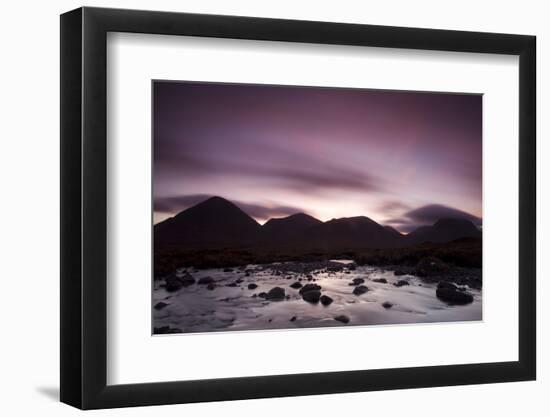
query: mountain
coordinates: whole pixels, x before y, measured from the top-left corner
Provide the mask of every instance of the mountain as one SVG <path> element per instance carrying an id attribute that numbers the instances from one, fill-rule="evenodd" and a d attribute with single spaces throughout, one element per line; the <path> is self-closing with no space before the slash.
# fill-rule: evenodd
<path id="1" fill-rule="evenodd" d="M 262 226 L 262 234 L 263 240 L 274 242 L 288 241 L 296 242 L 304 239 L 306 230 L 317 225 L 323 224 L 321 221 L 313 217 L 303 213 L 299 213 L 283 218 L 277 218 L 271 219 Z"/>
<path id="2" fill-rule="evenodd" d="M 382 248 L 402 246 L 401 241 L 402 236 L 395 230 L 390 230 L 367 217 L 363 216 L 334 219 L 310 228 L 307 232 L 308 243 L 314 247 L 326 249 L 378 248 Z"/>
<path id="3" fill-rule="evenodd" d="M 481 232 L 470 220 L 454 218 L 442 218 L 431 226 L 422 226 L 407 235 L 403 235 L 393 228 L 381 225 L 367 217 L 363 216 L 335 219 L 324 222 L 301 212 L 284 218 L 271 219 L 262 226 L 242 210 L 234 204 L 220 197 L 212 197 L 154 226 L 155 247 L 174 247 L 185 249 L 251 248 L 275 250 L 291 249 L 304 250 L 325 250 L 336 251 L 352 249 L 381 248 L 395 248 L 414 245 L 426 242 L 441 243 L 463 238 L 481 238 Z"/>
<path id="4" fill-rule="evenodd" d="M 161 246 L 170 245 L 176 245 L 188 248 L 216 248 L 228 246 L 241 246 L 253 243 L 258 239 L 261 227 L 256 221 L 234 204 L 220 197 L 212 197 L 200 203 L 179 213 L 175 216 L 155 225 L 154 230 L 155 245 Z"/>
<path id="5" fill-rule="evenodd" d="M 454 218 L 445 218 L 439 220 L 431 226 L 422 226 L 405 236 L 408 244 L 416 244 L 426 242 L 441 243 L 467 237 L 474 238 L 481 238 L 482 233 L 470 220 Z"/>

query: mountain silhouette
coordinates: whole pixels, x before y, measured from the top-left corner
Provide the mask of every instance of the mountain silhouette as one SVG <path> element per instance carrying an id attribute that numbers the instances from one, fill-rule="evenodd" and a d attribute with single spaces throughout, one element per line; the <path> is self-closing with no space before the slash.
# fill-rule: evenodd
<path id="1" fill-rule="evenodd" d="M 313 247 L 328 249 L 376 248 L 396 247 L 401 245 L 400 239 L 401 235 L 397 235 L 390 230 L 367 217 L 363 216 L 356 217 L 333 219 L 309 229 L 307 233 L 308 240 Z"/>
<path id="2" fill-rule="evenodd" d="M 305 238 L 305 232 L 310 228 L 317 225 L 323 224 L 321 221 L 313 217 L 303 213 L 297 213 L 287 217 L 271 219 L 262 226 L 262 237 L 264 241 L 290 241 L 294 242 L 302 240 Z"/>
<path id="3" fill-rule="evenodd" d="M 406 240 L 411 244 L 416 244 L 426 242 L 440 243 L 447 242 L 461 238 L 469 237 L 476 238 L 481 238 L 481 231 L 470 221 L 465 219 L 451 218 L 445 218 L 439 220 L 431 226 L 423 226 L 418 228 L 406 236 Z"/>
<path id="4" fill-rule="evenodd" d="M 154 230 L 155 247 L 169 246 L 184 249 L 210 249 L 251 247 L 277 249 L 290 247 L 305 250 L 340 250 L 368 248 L 394 248 L 408 246 L 426 242 L 441 243 L 463 238 L 481 238 L 481 231 L 469 220 L 453 218 L 440 219 L 431 226 L 422 226 L 407 235 L 403 235 L 390 226 L 383 226 L 367 217 L 363 216 L 335 219 L 325 222 L 303 213 L 299 213 L 283 218 L 271 219 L 262 226 L 237 206 L 229 201 L 220 197 L 212 197 L 179 213 L 175 216 L 155 225 Z"/>
<path id="5" fill-rule="evenodd" d="M 256 221 L 234 204 L 220 197 L 212 197 L 200 203 L 179 213 L 175 216 L 155 225 L 154 230 L 155 245 L 178 245 L 191 248 L 200 247 L 216 248 L 225 246 L 246 245 L 255 242 L 258 238 L 261 227 Z"/>

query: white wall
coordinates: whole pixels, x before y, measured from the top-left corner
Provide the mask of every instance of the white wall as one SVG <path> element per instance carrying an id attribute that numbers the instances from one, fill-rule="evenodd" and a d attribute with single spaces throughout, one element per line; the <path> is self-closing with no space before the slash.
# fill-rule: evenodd
<path id="1" fill-rule="evenodd" d="M 1 148 L 0 177 L 2 193 L 0 239 L 2 294 L 0 309 L 2 340 L 0 344 L 0 409 L 4 415 L 75 415 L 77 411 L 58 402 L 58 288 L 59 256 L 58 247 L 59 173 L 58 166 L 59 74 L 59 13 L 81 6 L 79 1 L 62 0 L 54 2 L 34 1 L 4 2 L 2 12 L 0 113 Z M 548 122 L 541 119 L 550 95 L 549 84 L 542 74 L 548 72 L 550 32 L 544 1 L 423 1 L 298 1 L 211 0 L 175 1 L 161 0 L 87 1 L 86 5 L 304 19 L 531 34 L 537 35 L 538 42 L 539 196 L 539 320 L 539 377 L 537 382 L 293 398 L 103 411 L 93 415 L 177 415 L 184 413 L 195 416 L 212 415 L 294 415 L 300 412 L 326 416 L 349 412 L 376 415 L 438 416 L 542 414 L 550 408 L 544 395 L 550 391 L 550 366 L 545 353 L 549 351 L 549 326 L 545 323 L 550 314 L 549 305 L 541 303 L 550 289 L 547 279 L 550 268 L 543 258 L 550 248 L 550 222 L 540 214 L 550 210 L 549 192 L 542 193 L 544 180 L 550 179 L 550 165 L 540 166 L 550 158 L 550 147 L 540 139 L 548 133 Z"/>

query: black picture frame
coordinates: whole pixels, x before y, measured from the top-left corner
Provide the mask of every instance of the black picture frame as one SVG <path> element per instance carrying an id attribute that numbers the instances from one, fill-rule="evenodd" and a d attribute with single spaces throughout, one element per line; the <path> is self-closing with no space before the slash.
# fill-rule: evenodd
<path id="1" fill-rule="evenodd" d="M 535 141 L 536 71 L 536 38 L 531 36 L 273 19 L 96 8 L 83 7 L 61 15 L 61 360 L 61 401 L 82 409 L 90 409 L 320 394 L 533 380 L 536 376 L 536 147 Z M 106 258 L 107 230 L 106 41 L 108 32 L 124 32 L 345 45 L 517 55 L 519 59 L 519 304 L 519 361 L 505 362 L 268 376 L 120 385 L 107 386 L 107 311 Z"/>

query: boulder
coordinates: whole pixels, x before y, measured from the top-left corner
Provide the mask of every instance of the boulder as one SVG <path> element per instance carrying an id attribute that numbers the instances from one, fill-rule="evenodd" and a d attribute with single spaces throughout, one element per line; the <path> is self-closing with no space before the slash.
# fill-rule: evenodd
<path id="1" fill-rule="evenodd" d="M 446 287 L 437 288 L 436 293 L 437 298 L 450 304 L 454 304 L 461 305 L 472 303 L 474 299 L 472 295 L 468 292 L 458 291 L 456 288 L 454 289 Z"/>
<path id="2" fill-rule="evenodd" d="M 231 268 L 225 268 L 224 267 L 223 272 L 233 272 L 233 269 Z"/>
<path id="3" fill-rule="evenodd" d="M 305 284 L 299 291 L 299 293 L 302 294 L 309 291 L 316 290 L 320 291 L 322 287 L 316 284 Z"/>
<path id="4" fill-rule="evenodd" d="M 408 281 L 404 280 L 400 280 L 393 284 L 393 285 L 397 287 L 407 286 L 410 285 Z"/>
<path id="5" fill-rule="evenodd" d="M 227 287 L 236 287 L 239 285 L 235 282 L 233 282 L 228 284 L 224 285 Z"/>
<path id="6" fill-rule="evenodd" d="M 180 290 L 183 286 L 183 285 L 176 275 L 171 275 L 165 278 L 165 289 L 170 292 L 174 292 Z"/>
<path id="7" fill-rule="evenodd" d="M 358 296 L 363 294 L 367 292 L 368 292 L 369 288 L 364 285 L 360 285 L 356 287 L 355 287 L 353 291 L 353 294 Z"/>
<path id="8" fill-rule="evenodd" d="M 285 299 L 285 291 L 283 288 L 279 287 L 275 287 L 268 291 L 268 292 L 266 296 L 266 299 L 272 301 L 280 301 Z"/>
<path id="9" fill-rule="evenodd" d="M 255 289 L 259 286 L 258 285 L 254 283 L 250 283 L 249 285 L 248 283 L 248 289 L 251 290 Z"/>
<path id="10" fill-rule="evenodd" d="M 383 278 L 379 278 L 371 280 L 374 282 L 387 284 L 388 283 L 387 279 Z"/>
<path id="11" fill-rule="evenodd" d="M 298 318 L 295 316 L 294 316 L 288 321 L 293 322 Z"/>
<path id="12" fill-rule="evenodd" d="M 291 288 L 298 289 L 302 287 L 302 284 L 300 282 L 296 281 L 294 282 L 290 285 Z"/>
<path id="13" fill-rule="evenodd" d="M 215 289 L 216 285 L 212 282 L 208 284 L 207 284 L 206 288 L 211 291 Z"/>
<path id="14" fill-rule="evenodd" d="M 320 301 L 322 305 L 326 306 L 330 305 L 333 301 L 334 300 L 330 297 L 326 295 L 322 295 L 320 298 Z"/>
<path id="15" fill-rule="evenodd" d="M 406 272 L 402 270 L 398 270 L 400 269 L 394 271 L 394 273 L 395 276 L 401 276 L 406 275 Z"/>
<path id="16" fill-rule="evenodd" d="M 168 304 L 163 302 L 159 302 L 153 307 L 157 310 L 160 310 L 164 308 L 170 304 Z"/>
<path id="17" fill-rule="evenodd" d="M 393 305 L 393 304 L 387 301 L 386 301 L 382 303 L 382 306 L 386 309 L 390 309 Z"/>
<path id="18" fill-rule="evenodd" d="M 267 298 L 267 294 L 266 292 L 262 292 L 257 295 L 257 296 L 261 298 Z"/>
<path id="19" fill-rule="evenodd" d="M 311 303 L 318 303 L 320 299 L 322 293 L 318 290 L 310 290 L 301 294 L 304 301 Z"/>
<path id="20" fill-rule="evenodd" d="M 350 284 L 348 285 L 352 286 L 356 286 L 364 283 L 366 281 L 362 278 L 354 278 Z"/>
<path id="21" fill-rule="evenodd" d="M 445 281 L 439 281 L 438 285 L 437 286 L 438 289 L 442 288 L 446 288 L 454 290 L 458 289 L 457 288 L 457 286 L 453 283 Z"/>
<path id="22" fill-rule="evenodd" d="M 202 285 L 206 285 L 214 282 L 214 279 L 212 277 L 208 276 L 204 277 L 202 277 L 198 280 L 198 284 Z"/>
<path id="23" fill-rule="evenodd" d="M 349 323 L 350 319 L 348 316 L 344 315 L 340 315 L 335 317 L 334 316 L 334 320 L 341 322 L 345 324 Z"/>

